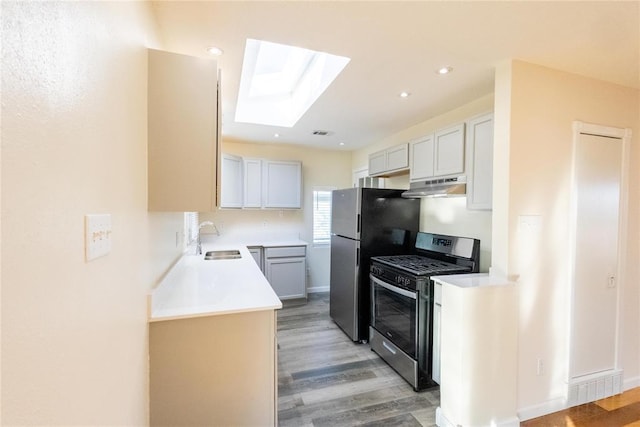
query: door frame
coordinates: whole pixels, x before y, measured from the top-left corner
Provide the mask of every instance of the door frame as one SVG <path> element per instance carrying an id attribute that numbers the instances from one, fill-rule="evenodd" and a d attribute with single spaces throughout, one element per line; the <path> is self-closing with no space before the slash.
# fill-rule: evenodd
<path id="1" fill-rule="evenodd" d="M 576 156 L 581 135 L 590 135 L 620 140 L 622 145 L 619 210 L 618 223 L 618 256 L 616 270 L 617 283 L 616 288 L 616 316 L 614 362 L 614 371 L 622 370 L 622 364 L 620 348 L 620 336 L 622 320 L 621 305 L 623 298 L 625 283 L 626 252 L 627 244 L 626 238 L 628 226 L 628 196 L 630 160 L 630 153 L 631 129 L 612 127 L 578 121 L 573 121 L 572 163 L 570 204 L 570 258 L 569 281 L 570 285 L 568 335 L 567 346 L 568 366 L 567 375 L 569 385 L 577 379 L 573 375 L 573 354 L 574 336 L 573 331 L 575 286 L 575 254 L 577 206 Z"/>

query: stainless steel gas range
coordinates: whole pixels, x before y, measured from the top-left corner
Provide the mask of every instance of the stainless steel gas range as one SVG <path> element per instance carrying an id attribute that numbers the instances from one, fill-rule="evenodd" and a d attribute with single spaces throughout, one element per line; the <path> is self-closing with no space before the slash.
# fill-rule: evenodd
<path id="1" fill-rule="evenodd" d="M 414 254 L 372 257 L 370 269 L 371 297 L 371 314 L 369 336 L 371 348 L 418 391 L 437 386 L 432 378 L 431 371 L 433 352 L 433 310 L 434 306 L 433 293 L 434 286 L 429 276 L 448 274 L 478 272 L 480 241 L 476 239 L 426 233 L 417 233 Z"/>

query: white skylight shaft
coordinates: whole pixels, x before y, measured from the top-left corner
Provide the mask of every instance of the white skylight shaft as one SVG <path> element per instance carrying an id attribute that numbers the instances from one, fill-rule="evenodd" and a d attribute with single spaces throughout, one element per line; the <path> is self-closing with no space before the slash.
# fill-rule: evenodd
<path id="1" fill-rule="evenodd" d="M 350 61 L 348 58 L 270 42 L 248 39 L 246 44 L 235 121 L 287 127 L 292 127 L 327 88 Z"/>

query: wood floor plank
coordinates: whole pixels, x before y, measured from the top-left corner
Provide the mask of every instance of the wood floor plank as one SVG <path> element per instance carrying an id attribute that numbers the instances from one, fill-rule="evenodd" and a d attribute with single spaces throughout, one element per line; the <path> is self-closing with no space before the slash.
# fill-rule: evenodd
<path id="1" fill-rule="evenodd" d="M 609 411 L 631 404 L 631 403 L 640 402 L 640 388 L 636 388 L 627 391 L 624 393 L 609 397 L 595 402 L 599 406 Z"/>
<path id="2" fill-rule="evenodd" d="M 439 393 L 437 389 L 418 393 L 370 349 L 369 345 L 352 342 L 335 324 L 330 318 L 328 293 L 310 295 L 308 304 L 287 306 L 278 312 L 279 373 L 278 378 L 279 389 L 278 410 L 280 426 L 350 426 L 354 425 L 431 426 L 435 425 L 435 409 L 439 403 Z"/>

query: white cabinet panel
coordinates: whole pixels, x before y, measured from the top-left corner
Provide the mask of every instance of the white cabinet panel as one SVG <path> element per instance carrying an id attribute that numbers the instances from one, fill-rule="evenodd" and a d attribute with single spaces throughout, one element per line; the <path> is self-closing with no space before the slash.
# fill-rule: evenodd
<path id="1" fill-rule="evenodd" d="M 369 155 L 369 176 L 386 176 L 400 173 L 407 170 L 409 166 L 408 144 L 404 143 L 378 152 L 373 153 Z"/>
<path id="2" fill-rule="evenodd" d="M 261 271 L 264 271 L 263 266 L 263 250 L 261 246 L 257 246 L 253 247 L 248 247 L 248 249 L 250 253 L 259 267 Z"/>
<path id="3" fill-rule="evenodd" d="M 387 171 L 392 172 L 394 171 L 407 169 L 409 165 L 408 162 L 408 144 L 403 144 L 393 147 L 387 150 Z"/>
<path id="4" fill-rule="evenodd" d="M 148 211 L 213 211 L 217 201 L 218 133 L 218 79 L 217 64 L 215 60 L 194 57 L 149 49 L 148 54 Z"/>
<path id="5" fill-rule="evenodd" d="M 263 207 L 268 208 L 301 208 L 302 171 L 301 170 L 301 162 L 264 160 L 263 163 L 263 181 L 262 185 L 263 193 Z"/>
<path id="6" fill-rule="evenodd" d="M 306 298 L 307 294 L 306 289 L 306 247 L 302 246 L 289 246 L 287 247 L 269 247 L 265 248 L 265 275 L 270 284 L 280 299 Z"/>
<path id="7" fill-rule="evenodd" d="M 149 323 L 149 411 L 150 425 L 198 426 L 277 426 L 277 368 L 276 315 L 274 310 L 261 311 L 153 322 Z M 250 395 L 250 404 L 246 403 Z"/>
<path id="8" fill-rule="evenodd" d="M 242 158 L 228 154 L 223 154 L 221 164 L 221 197 L 220 206 L 224 208 L 241 208 L 243 204 L 243 165 Z"/>
<path id="9" fill-rule="evenodd" d="M 445 176 L 459 175 L 465 173 L 465 148 L 464 133 L 465 125 L 463 123 L 458 125 L 437 131 L 432 135 L 426 135 L 410 143 L 410 181 L 416 181 Z"/>
<path id="10" fill-rule="evenodd" d="M 374 153 L 369 156 L 369 168 L 368 166 L 369 175 L 372 176 L 378 175 L 386 172 L 386 150 Z"/>
<path id="11" fill-rule="evenodd" d="M 465 160 L 464 127 L 464 123 L 456 126 L 436 132 L 434 136 L 435 155 L 434 170 L 434 175 L 439 176 L 450 175 L 464 173 Z"/>
<path id="12" fill-rule="evenodd" d="M 467 207 L 470 209 L 492 209 L 493 169 L 493 114 L 487 114 L 469 121 L 467 125 L 467 144 L 468 156 L 467 175 Z"/>
<path id="13" fill-rule="evenodd" d="M 419 139 L 410 143 L 410 180 L 419 180 L 433 177 L 434 173 L 434 147 L 433 136 L 429 135 Z"/>
<path id="14" fill-rule="evenodd" d="M 276 259 L 266 259 L 266 275 L 267 279 L 280 299 L 306 298 L 306 285 L 305 281 L 306 267 L 306 260 L 303 258 L 276 258 Z"/>
<path id="15" fill-rule="evenodd" d="M 244 158 L 244 195 L 243 206 L 249 208 L 258 208 L 262 207 L 262 160 L 256 159 Z"/>

